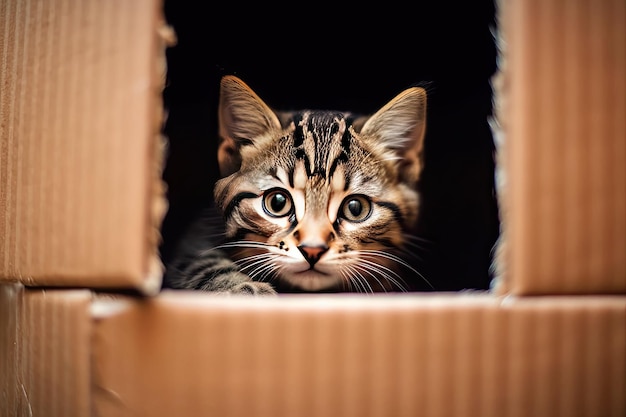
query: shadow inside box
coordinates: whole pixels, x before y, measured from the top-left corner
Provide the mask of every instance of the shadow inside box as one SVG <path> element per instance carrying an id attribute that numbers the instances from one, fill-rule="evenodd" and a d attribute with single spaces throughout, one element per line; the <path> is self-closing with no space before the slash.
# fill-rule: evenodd
<path id="1" fill-rule="evenodd" d="M 415 266 L 437 291 L 457 291 L 465 289 L 488 289 L 492 278 L 490 270 L 492 250 L 499 233 L 498 205 L 494 184 L 494 141 L 488 122 L 492 112 L 491 78 L 496 70 L 495 7 L 492 1 L 446 7 L 435 1 L 420 2 L 419 17 L 383 8 L 365 16 L 360 22 L 377 22 L 369 25 L 338 24 L 326 29 L 319 27 L 327 15 L 320 9 L 294 19 L 287 10 L 276 10 L 272 18 L 240 21 L 231 4 L 217 3 L 204 13 L 193 5 L 165 0 L 166 18 L 177 34 L 178 43 L 167 51 L 168 77 L 163 99 L 169 115 L 164 130 L 171 143 L 163 177 L 168 187 L 169 211 L 162 225 L 161 255 L 166 264 L 170 261 L 184 231 L 195 217 L 213 203 L 212 185 L 218 177 L 217 160 L 217 103 L 221 76 L 234 73 L 248 84 L 271 106 L 277 109 L 334 109 L 369 114 L 406 87 L 417 84 L 426 85 L 428 92 L 428 115 L 424 154 L 424 169 L 420 183 L 422 198 L 419 221 L 413 233 L 422 240 Z M 222 28 L 239 27 L 243 24 L 254 36 L 241 39 L 226 35 Z M 372 30 L 387 21 L 393 21 L 393 30 Z M 419 291 L 430 291 L 431 287 L 424 285 Z"/>

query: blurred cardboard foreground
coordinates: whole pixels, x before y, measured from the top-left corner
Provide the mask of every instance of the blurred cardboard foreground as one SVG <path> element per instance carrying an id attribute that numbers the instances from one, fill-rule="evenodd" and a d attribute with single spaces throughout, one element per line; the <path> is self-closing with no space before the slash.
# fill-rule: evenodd
<path id="1" fill-rule="evenodd" d="M 165 292 L 157 297 L 95 297 L 89 290 L 53 290 L 27 289 L 19 285 L 2 285 L 2 308 L 18 317 L 3 321 L 1 331 L 4 363 L 12 372 L 3 376 L 2 387 L 8 406 L 4 415 L 122 416 L 217 415 L 275 416 L 280 415 L 323 416 L 333 415 L 522 416 L 622 416 L 625 408 L 626 374 L 626 300 L 620 296 L 496 298 L 488 294 L 351 296 L 287 296 L 276 299 L 227 298 L 197 293 Z"/>

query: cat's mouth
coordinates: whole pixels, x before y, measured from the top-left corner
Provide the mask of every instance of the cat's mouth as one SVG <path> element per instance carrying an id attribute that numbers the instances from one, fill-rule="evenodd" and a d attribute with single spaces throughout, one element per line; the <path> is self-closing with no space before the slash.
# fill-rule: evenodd
<path id="1" fill-rule="evenodd" d="M 313 267 L 309 268 L 299 272 L 295 272 L 294 275 L 304 278 L 309 277 L 331 276 L 327 273 Z"/>
<path id="2" fill-rule="evenodd" d="M 312 267 L 298 271 L 293 271 L 287 274 L 283 274 L 283 278 L 292 285 L 293 285 L 307 291 L 317 291 L 327 289 L 338 285 L 338 278 L 333 274 L 325 272 L 313 267 Z"/>

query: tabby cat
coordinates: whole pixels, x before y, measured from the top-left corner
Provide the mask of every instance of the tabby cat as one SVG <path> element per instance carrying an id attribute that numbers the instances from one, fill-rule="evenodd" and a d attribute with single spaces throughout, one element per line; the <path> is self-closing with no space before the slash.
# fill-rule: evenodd
<path id="1" fill-rule="evenodd" d="M 279 292 L 355 292 L 410 291 L 415 280 L 426 281 L 406 260 L 415 250 L 416 241 L 408 232 L 416 221 L 419 209 L 418 181 L 422 167 L 422 153 L 426 120 L 426 90 L 421 87 L 411 87 L 399 94 L 371 116 L 358 116 L 347 112 L 319 111 L 278 112 L 273 110 L 247 85 L 237 77 L 229 75 L 222 77 L 218 112 L 220 141 L 218 151 L 218 159 L 221 178 L 214 186 L 215 205 L 219 215 L 194 224 L 173 262 L 167 268 L 165 282 L 169 287 L 231 293 L 272 294 Z"/>

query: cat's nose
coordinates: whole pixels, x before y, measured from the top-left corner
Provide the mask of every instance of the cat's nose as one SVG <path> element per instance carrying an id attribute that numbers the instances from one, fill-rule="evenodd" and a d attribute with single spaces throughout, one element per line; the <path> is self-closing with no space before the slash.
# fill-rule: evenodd
<path id="1" fill-rule="evenodd" d="M 310 265 L 312 267 L 318 262 L 321 257 L 329 248 L 325 245 L 315 246 L 300 245 L 296 246 Z"/>

